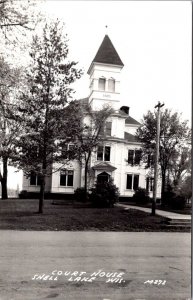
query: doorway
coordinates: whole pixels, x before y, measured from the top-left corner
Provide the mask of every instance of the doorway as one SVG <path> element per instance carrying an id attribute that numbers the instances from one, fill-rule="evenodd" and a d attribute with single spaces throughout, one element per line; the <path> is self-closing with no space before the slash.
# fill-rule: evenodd
<path id="1" fill-rule="evenodd" d="M 108 173 L 104 172 L 100 173 L 97 177 L 97 182 L 100 183 L 108 182 L 110 177 L 110 175 Z"/>

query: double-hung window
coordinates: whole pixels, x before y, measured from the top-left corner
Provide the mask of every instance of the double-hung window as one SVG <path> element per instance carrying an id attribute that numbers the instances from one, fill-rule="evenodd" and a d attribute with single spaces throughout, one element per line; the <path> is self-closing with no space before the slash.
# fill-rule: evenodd
<path id="1" fill-rule="evenodd" d="M 41 184 L 41 180 L 39 175 L 38 175 L 34 172 L 32 171 L 30 175 L 30 185 L 35 186 L 37 186 Z"/>
<path id="2" fill-rule="evenodd" d="M 112 122 L 106 122 L 105 127 L 105 135 L 107 136 L 111 136 Z"/>
<path id="3" fill-rule="evenodd" d="M 128 153 L 128 163 L 132 165 L 134 164 L 134 150 L 129 150 Z"/>
<path id="4" fill-rule="evenodd" d="M 64 159 L 70 159 L 70 156 L 72 156 L 70 152 L 72 149 L 73 151 L 74 145 L 72 144 L 65 144 L 62 148 L 62 155 Z"/>
<path id="5" fill-rule="evenodd" d="M 137 165 L 139 165 L 141 160 L 142 152 L 141 150 L 135 150 L 134 164 Z"/>
<path id="6" fill-rule="evenodd" d="M 63 168 L 60 172 L 60 186 L 72 187 L 73 186 L 73 182 L 74 174 L 73 170 L 63 170 Z"/>
<path id="7" fill-rule="evenodd" d="M 102 128 L 100 130 L 100 135 L 111 136 L 112 122 L 106 122 Z"/>
<path id="8" fill-rule="evenodd" d="M 100 161 L 110 161 L 110 155 L 111 147 L 109 146 L 98 146 L 97 153 L 97 160 Z"/>
<path id="9" fill-rule="evenodd" d="M 128 150 L 128 163 L 132 165 L 139 165 L 141 160 L 142 151 L 139 149 L 140 150 L 136 149 L 134 150 Z"/>
<path id="10" fill-rule="evenodd" d="M 126 189 L 131 190 L 137 190 L 139 186 L 139 175 L 137 174 L 127 174 L 126 187 Z"/>

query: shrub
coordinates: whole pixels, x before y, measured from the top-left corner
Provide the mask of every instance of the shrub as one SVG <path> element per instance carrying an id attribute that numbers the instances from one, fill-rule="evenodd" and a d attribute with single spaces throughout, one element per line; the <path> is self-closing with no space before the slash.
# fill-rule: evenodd
<path id="1" fill-rule="evenodd" d="M 119 189 L 114 185 L 112 180 L 109 180 L 109 182 L 99 183 L 98 181 L 95 185 L 91 190 L 90 199 L 94 207 L 113 207 L 116 202 L 118 202 L 119 196 Z"/>
<path id="2" fill-rule="evenodd" d="M 77 188 L 74 192 L 74 199 L 78 202 L 86 202 L 87 198 L 88 200 L 89 194 L 87 191 L 85 194 L 85 188 L 81 187 L 82 188 Z"/>
<path id="3" fill-rule="evenodd" d="M 133 195 L 133 199 L 136 203 L 137 204 L 143 204 L 143 205 L 147 204 L 150 200 L 149 195 L 148 197 L 148 192 L 145 190 L 147 189 L 139 188 L 135 191 L 135 194 Z"/>
<path id="4" fill-rule="evenodd" d="M 186 198 L 182 196 L 174 194 L 173 197 L 168 198 L 167 201 L 168 206 L 173 209 L 180 210 L 185 208 L 186 204 Z"/>
<path id="5" fill-rule="evenodd" d="M 162 204 L 162 206 L 166 206 L 170 204 L 172 198 L 173 199 L 175 197 L 175 193 L 171 190 L 173 189 L 169 189 L 169 190 L 164 192 L 161 202 Z"/>
<path id="6" fill-rule="evenodd" d="M 178 189 L 176 191 L 174 188 L 170 187 L 169 186 L 168 191 L 164 192 L 164 195 L 162 200 L 162 204 L 167 206 L 171 208 L 172 209 L 176 209 L 176 210 L 180 209 L 184 209 L 186 205 L 186 198 L 183 194 L 182 195 Z"/>
<path id="7" fill-rule="evenodd" d="M 22 199 L 27 199 L 28 195 L 28 194 L 27 190 L 22 190 L 19 194 L 19 198 Z"/>

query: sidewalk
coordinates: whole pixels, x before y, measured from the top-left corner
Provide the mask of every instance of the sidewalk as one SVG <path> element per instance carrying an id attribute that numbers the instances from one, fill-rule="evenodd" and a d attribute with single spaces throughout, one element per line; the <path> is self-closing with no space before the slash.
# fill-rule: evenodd
<path id="1" fill-rule="evenodd" d="M 174 220 L 191 220 L 191 216 L 189 215 L 175 213 L 161 210 L 157 209 L 156 210 L 156 215 L 157 215 L 168 218 Z M 117 206 L 125 208 L 127 210 L 131 209 L 135 209 L 143 211 L 149 213 L 151 213 L 151 208 L 140 207 L 138 206 L 128 205 L 122 204 L 118 203 L 120 204 L 116 204 Z"/>

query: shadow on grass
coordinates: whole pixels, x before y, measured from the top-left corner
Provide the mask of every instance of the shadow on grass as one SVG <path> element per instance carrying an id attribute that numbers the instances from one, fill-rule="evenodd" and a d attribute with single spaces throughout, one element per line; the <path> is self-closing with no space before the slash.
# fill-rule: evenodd
<path id="1" fill-rule="evenodd" d="M 137 231 L 167 231 L 162 229 L 161 224 L 166 218 L 155 216 L 150 216 L 150 214 L 134 209 L 125 210 L 121 207 L 107 208 L 93 208 L 87 203 L 75 203 L 71 201 L 71 205 L 65 203 L 61 204 L 57 201 L 53 204 L 53 200 L 45 200 L 44 205 L 44 213 L 38 213 L 39 204 L 37 199 L 31 200 L 26 200 L 10 200 L 0 203 L 0 229 L 23 230 L 30 230 L 43 231 L 52 230 L 63 231 Z"/>

